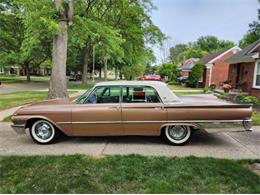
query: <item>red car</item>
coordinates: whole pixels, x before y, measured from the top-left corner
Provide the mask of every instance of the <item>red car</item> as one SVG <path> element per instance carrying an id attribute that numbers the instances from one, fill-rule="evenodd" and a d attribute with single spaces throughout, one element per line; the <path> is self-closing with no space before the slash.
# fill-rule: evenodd
<path id="1" fill-rule="evenodd" d="M 137 78 L 139 79 L 137 80 L 146 80 L 157 81 L 161 81 L 161 77 L 158 75 L 146 75 L 142 77 Z"/>

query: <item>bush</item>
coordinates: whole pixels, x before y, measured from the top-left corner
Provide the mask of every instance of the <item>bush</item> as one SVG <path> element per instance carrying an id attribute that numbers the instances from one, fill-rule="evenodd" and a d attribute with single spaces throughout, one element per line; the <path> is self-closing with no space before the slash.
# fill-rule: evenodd
<path id="1" fill-rule="evenodd" d="M 240 94 L 235 96 L 235 100 L 242 103 L 248 103 L 258 105 L 260 105 L 260 99 L 257 98 L 253 96 L 248 96 Z"/>
<path id="2" fill-rule="evenodd" d="M 198 85 L 198 83 L 201 78 L 203 74 L 204 69 L 204 65 L 202 64 L 197 64 L 192 68 L 192 72 L 191 70 L 189 77 L 189 81 L 187 82 L 191 87 L 194 86 L 194 87 Z"/>

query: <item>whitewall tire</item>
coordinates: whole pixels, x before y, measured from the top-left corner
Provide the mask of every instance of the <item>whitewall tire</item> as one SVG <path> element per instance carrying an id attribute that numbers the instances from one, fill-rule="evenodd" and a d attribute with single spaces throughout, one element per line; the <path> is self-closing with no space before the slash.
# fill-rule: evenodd
<path id="1" fill-rule="evenodd" d="M 49 122 L 45 120 L 38 120 L 36 121 L 35 121 L 30 129 L 30 134 L 34 141 L 41 144 L 49 144 L 53 142 L 55 142 L 54 141 L 58 135 L 58 132 L 54 126 Z"/>
<path id="2" fill-rule="evenodd" d="M 191 136 L 191 128 L 189 126 L 181 125 L 170 125 L 165 128 L 164 135 L 163 135 L 167 142 L 173 145 L 183 145 L 189 141 Z"/>

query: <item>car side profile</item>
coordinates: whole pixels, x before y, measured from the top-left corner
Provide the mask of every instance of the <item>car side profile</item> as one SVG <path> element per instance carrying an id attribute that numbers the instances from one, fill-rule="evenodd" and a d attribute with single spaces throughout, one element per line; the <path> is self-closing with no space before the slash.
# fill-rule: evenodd
<path id="1" fill-rule="evenodd" d="M 152 136 L 162 136 L 168 143 L 176 145 L 183 145 L 189 141 L 193 131 L 202 129 L 218 131 L 227 131 L 231 129 L 240 130 L 251 130 L 251 121 L 252 109 L 250 105 L 199 105 L 185 104 L 169 89 L 165 83 L 158 81 L 116 81 L 112 82 L 100 82 L 73 102 L 68 99 L 61 99 L 49 100 L 23 107 L 16 111 L 12 117 L 13 129 L 18 133 L 25 133 L 25 129 L 29 129 L 30 134 L 34 141 L 41 144 L 48 144 L 54 142 L 61 132 L 69 136 L 122 136 L 129 135 Z"/>

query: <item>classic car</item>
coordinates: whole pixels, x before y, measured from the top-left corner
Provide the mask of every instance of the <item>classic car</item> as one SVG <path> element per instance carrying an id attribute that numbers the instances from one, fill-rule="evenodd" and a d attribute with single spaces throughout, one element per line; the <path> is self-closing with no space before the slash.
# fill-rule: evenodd
<path id="1" fill-rule="evenodd" d="M 161 81 L 162 80 L 160 76 L 158 75 L 153 75 L 155 74 L 151 75 L 146 75 L 142 77 L 139 77 L 138 80 L 142 80 L 153 81 Z"/>
<path id="2" fill-rule="evenodd" d="M 20 108 L 12 115 L 13 129 L 18 133 L 25 133 L 26 128 L 35 142 L 42 144 L 48 144 L 54 142 L 59 135 L 63 133 L 69 136 L 122 136 L 129 135 L 152 136 L 162 136 L 168 143 L 176 145 L 182 145 L 190 140 L 193 131 L 198 130 L 226 131 L 233 130 L 239 131 L 244 130 L 251 130 L 251 121 L 252 109 L 250 105 L 209 105 L 205 104 L 201 105 L 194 105 L 190 103 L 185 103 L 180 99 L 169 89 L 165 83 L 156 81 L 114 81 L 99 83 L 75 100 L 63 99 L 48 100 Z"/>

